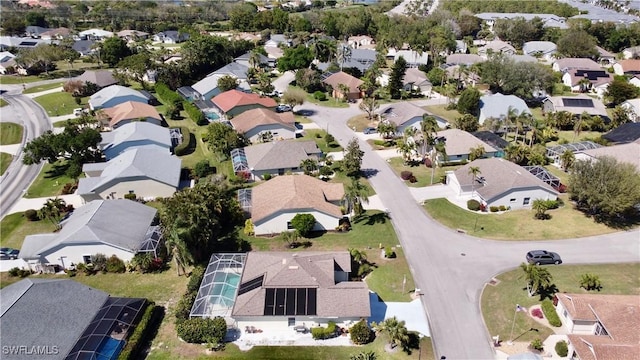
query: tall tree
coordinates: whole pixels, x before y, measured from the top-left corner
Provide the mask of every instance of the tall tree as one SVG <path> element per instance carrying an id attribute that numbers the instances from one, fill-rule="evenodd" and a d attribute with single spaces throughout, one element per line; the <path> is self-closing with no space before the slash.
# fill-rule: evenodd
<path id="1" fill-rule="evenodd" d="M 368 197 L 368 193 L 369 189 L 363 184 L 355 178 L 352 178 L 349 184 L 345 187 L 344 201 L 348 211 L 353 211 L 356 216 L 361 215 L 364 211 L 362 204 L 367 204 L 369 200 Z"/>
<path id="2" fill-rule="evenodd" d="M 573 28 L 567 30 L 562 34 L 557 43 L 557 49 L 558 53 L 566 57 L 594 57 L 598 55 L 596 48 L 596 40 L 584 30 L 577 28 Z"/>
<path id="3" fill-rule="evenodd" d="M 481 171 L 479 167 L 475 166 L 470 166 L 468 172 L 468 174 L 472 175 L 473 179 L 472 184 L 472 197 L 474 196 L 475 190 L 475 185 L 478 178 L 478 175 L 481 174 Z"/>
<path id="4" fill-rule="evenodd" d="M 480 97 L 481 95 L 478 89 L 471 87 L 462 91 L 457 103 L 457 110 L 462 114 L 470 114 L 476 116 L 478 115 L 479 109 Z"/>
<path id="5" fill-rule="evenodd" d="M 478 130 L 479 126 L 478 118 L 471 114 L 466 114 L 456 118 L 453 125 L 457 129 L 469 132 L 474 132 Z"/>
<path id="6" fill-rule="evenodd" d="M 187 234 L 182 234 L 183 229 L 179 228 L 172 228 L 168 236 L 165 240 L 165 246 L 168 252 L 172 257 L 176 264 L 177 275 L 180 276 L 182 270 L 182 274 L 186 275 L 186 266 L 193 263 L 193 257 L 189 250 L 185 241 Z"/>
<path id="7" fill-rule="evenodd" d="M 366 97 L 361 101 L 359 105 L 359 109 L 363 111 L 367 114 L 367 119 L 371 121 L 375 118 L 376 114 L 376 112 L 379 108 L 379 104 L 375 98 L 376 97 Z"/>
<path id="8" fill-rule="evenodd" d="M 303 45 L 297 45 L 299 46 L 286 48 L 284 51 L 284 55 L 278 60 L 277 66 L 279 71 L 283 72 L 291 70 L 295 71 L 309 67 L 313 59 L 313 55 L 310 49 Z"/>
<path id="9" fill-rule="evenodd" d="M 248 144 L 248 142 L 245 137 L 235 131 L 235 130 L 221 122 L 214 122 L 208 126 L 206 136 L 208 145 L 212 151 L 224 157 L 228 157 L 231 151 L 236 148 L 242 147 Z"/>
<path id="10" fill-rule="evenodd" d="M 565 152 L 561 154 L 560 159 L 561 165 L 564 171 L 569 171 L 569 170 L 575 161 L 575 156 L 573 152 L 569 150 L 565 150 Z"/>
<path id="11" fill-rule="evenodd" d="M 131 55 L 131 51 L 126 42 L 122 39 L 118 37 L 114 36 L 105 40 L 100 46 L 100 54 L 101 60 L 107 64 L 111 67 L 115 66 L 126 57 Z"/>
<path id="12" fill-rule="evenodd" d="M 281 99 L 282 103 L 289 105 L 293 112 L 296 105 L 301 105 L 305 102 L 306 98 L 306 93 L 302 90 L 293 88 L 286 91 L 283 95 Z"/>
<path id="13" fill-rule="evenodd" d="M 390 340 L 390 344 L 393 348 L 399 345 L 403 347 L 406 345 L 409 340 L 408 330 L 407 329 L 404 321 L 398 320 L 394 315 L 394 317 L 386 319 L 382 322 L 374 326 L 374 329 L 379 332 L 387 334 Z"/>
<path id="14" fill-rule="evenodd" d="M 235 54 L 233 53 L 234 47 L 232 43 L 225 38 L 217 36 L 210 36 L 195 36 L 184 42 L 180 50 L 183 57 L 184 68 L 188 69 L 187 75 L 195 79 L 199 79 L 205 76 L 213 70 L 221 67 L 230 62 Z"/>
<path id="15" fill-rule="evenodd" d="M 152 70 L 155 64 L 151 61 L 150 54 L 146 52 L 142 52 L 134 55 L 128 56 L 118 63 L 118 68 L 125 70 L 125 74 L 129 75 L 134 80 L 141 84 L 144 90 L 146 88 L 146 83 L 144 80 L 144 76 L 148 70 Z"/>
<path id="16" fill-rule="evenodd" d="M 352 53 L 351 48 L 347 45 L 342 45 L 337 48 L 336 56 L 336 60 L 340 66 L 340 70 L 342 71 L 344 63 L 350 61 L 351 59 Z"/>
<path id="17" fill-rule="evenodd" d="M 478 145 L 477 147 L 469 149 L 469 160 L 472 161 L 474 160 L 483 158 L 485 155 L 485 150 L 483 145 Z"/>
<path id="18" fill-rule="evenodd" d="M 57 198 L 48 199 L 43 206 L 38 212 L 38 218 L 48 219 L 57 229 L 61 228 L 60 222 L 62 218 L 63 213 L 66 206 L 66 202 L 61 198 L 55 197 Z"/>
<path id="19" fill-rule="evenodd" d="M 221 92 L 224 92 L 235 89 L 238 87 L 238 81 L 236 77 L 231 75 L 224 75 L 218 79 L 217 85 Z"/>
<path id="20" fill-rule="evenodd" d="M 388 88 L 392 99 L 398 99 L 401 97 L 403 86 L 403 81 L 406 71 L 407 62 L 401 55 L 395 62 L 392 68 L 391 73 L 389 79 Z"/>
<path id="21" fill-rule="evenodd" d="M 360 176 L 362 161 L 365 152 L 361 150 L 357 138 L 352 138 L 349 142 L 345 150 L 345 154 L 343 160 L 343 168 L 345 172 L 348 176 L 356 178 Z"/>
<path id="22" fill-rule="evenodd" d="M 551 274 L 547 269 L 535 264 L 531 264 L 521 263 L 520 267 L 524 272 L 523 276 L 527 282 L 527 287 L 528 295 L 532 296 L 544 290 L 550 286 L 553 278 Z"/>
<path id="23" fill-rule="evenodd" d="M 629 99 L 635 98 L 640 96 L 640 89 L 634 85 L 630 83 L 624 78 L 620 77 L 616 77 L 609 85 L 605 94 L 605 99 L 609 100 L 614 107 Z"/>

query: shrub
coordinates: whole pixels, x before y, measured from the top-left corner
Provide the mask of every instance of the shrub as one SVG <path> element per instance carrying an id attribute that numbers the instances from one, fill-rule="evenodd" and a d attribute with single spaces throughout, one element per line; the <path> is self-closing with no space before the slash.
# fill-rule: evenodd
<path id="1" fill-rule="evenodd" d="M 335 137 L 332 135 L 328 133 L 324 136 L 324 139 L 327 144 L 333 143 L 335 141 Z"/>
<path id="2" fill-rule="evenodd" d="M 291 221 L 292 227 L 297 230 L 300 236 L 306 237 L 312 231 L 316 224 L 316 220 L 314 216 L 310 214 L 297 213 Z"/>
<path id="3" fill-rule="evenodd" d="M 135 193 L 128 193 L 124 195 L 125 200 L 126 199 L 135 201 L 137 197 Z"/>
<path id="4" fill-rule="evenodd" d="M 416 183 L 417 181 L 416 177 L 412 175 L 409 179 L 409 182 L 412 183 Z"/>
<path id="5" fill-rule="evenodd" d="M 496 212 L 500 211 L 500 208 L 497 206 L 490 206 L 490 212 Z"/>
<path id="6" fill-rule="evenodd" d="M 125 346 L 118 356 L 118 360 L 128 360 L 139 359 L 142 351 L 159 326 L 163 316 L 163 308 L 155 305 L 152 301 L 147 306 L 141 318 L 127 342 Z"/>
<path id="7" fill-rule="evenodd" d="M 507 209 L 507 207 L 503 205 L 500 205 L 499 208 L 500 211 L 506 211 Z"/>
<path id="8" fill-rule="evenodd" d="M 272 177 L 272 175 L 268 173 L 267 173 L 263 175 L 263 180 L 265 180 L 266 181 L 271 179 Z"/>
<path id="9" fill-rule="evenodd" d="M 545 200 L 544 203 L 547 209 L 556 209 L 560 206 L 560 202 L 557 200 Z"/>
<path id="10" fill-rule="evenodd" d="M 191 133 L 188 127 L 180 127 L 180 129 L 182 136 L 183 140 L 181 144 L 177 145 L 174 149 L 174 151 L 175 155 L 179 156 L 186 155 L 187 152 L 190 147 L 191 143 Z"/>
<path id="11" fill-rule="evenodd" d="M 70 183 L 66 183 L 61 191 L 63 195 L 72 194 L 77 190 L 78 183 L 76 182 L 68 182 Z"/>
<path id="12" fill-rule="evenodd" d="M 477 211 L 480 209 L 480 205 L 481 205 L 478 201 L 474 199 L 471 199 L 467 201 L 467 208 L 472 211 Z"/>
<path id="13" fill-rule="evenodd" d="M 184 321 L 189 319 L 190 312 L 196 297 L 198 293 L 194 292 L 189 292 L 183 296 L 178 302 L 175 309 L 175 315 L 177 322 Z"/>
<path id="14" fill-rule="evenodd" d="M 384 147 L 386 143 L 386 141 L 384 140 L 374 140 L 374 145 Z"/>
<path id="15" fill-rule="evenodd" d="M 325 329 L 325 327 L 315 327 L 311 329 L 312 337 L 313 339 L 318 340 L 326 339 L 334 337 L 336 334 L 336 325 L 334 322 L 330 321 Z"/>
<path id="16" fill-rule="evenodd" d="M 244 230 L 243 231 L 245 235 L 249 236 L 253 236 L 255 235 L 255 231 L 254 226 L 251 220 L 252 219 L 246 219 L 245 222 Z"/>
<path id="17" fill-rule="evenodd" d="M 194 171 L 195 175 L 199 178 L 203 178 L 213 173 L 215 168 L 211 166 L 210 165 L 209 160 L 200 160 L 195 166 Z"/>
<path id="18" fill-rule="evenodd" d="M 391 247 L 387 247 L 386 249 L 385 247 L 385 258 L 394 258 L 396 257 L 396 253 L 395 252 Z"/>
<path id="19" fill-rule="evenodd" d="M 542 319 L 543 318 L 543 314 L 541 309 L 537 308 L 536 308 L 532 310 L 531 315 L 538 318 Z"/>
<path id="20" fill-rule="evenodd" d="M 66 271 L 65 269 L 65 273 L 69 276 L 67 277 L 75 277 L 77 272 L 75 271 L 77 270 L 71 270 L 67 269 Z"/>
<path id="21" fill-rule="evenodd" d="M 32 209 L 29 209 L 24 212 L 24 214 L 25 218 L 29 221 L 36 221 L 40 220 L 40 219 L 36 210 Z"/>
<path id="22" fill-rule="evenodd" d="M 183 99 L 180 95 L 173 91 L 165 84 L 161 83 L 157 83 L 155 86 L 156 95 L 165 103 L 169 105 L 172 105 L 179 111 L 183 109 Z"/>
<path id="23" fill-rule="evenodd" d="M 560 327 L 562 324 L 560 319 L 557 314 L 553 305 L 552 301 L 548 299 L 546 299 L 542 301 L 541 306 L 545 316 L 551 325 L 555 327 Z"/>
<path id="24" fill-rule="evenodd" d="M 92 255 L 92 261 L 93 269 L 96 271 L 100 271 L 104 273 L 107 271 L 107 259 L 105 255 L 100 253 L 99 253 Z"/>
<path id="25" fill-rule="evenodd" d="M 533 349 L 539 351 L 543 351 L 543 349 L 544 349 L 542 340 L 539 338 L 535 338 L 530 344 L 531 349 Z"/>
<path id="26" fill-rule="evenodd" d="M 599 276 L 593 274 L 587 273 L 581 275 L 580 286 L 581 287 L 588 291 L 593 290 L 600 290 L 601 286 L 601 283 L 599 279 Z"/>
<path id="27" fill-rule="evenodd" d="M 184 109 L 188 116 L 191 118 L 193 122 L 200 126 L 207 125 L 209 122 L 206 118 L 201 110 L 199 109 L 193 104 L 185 101 L 183 104 Z"/>
<path id="28" fill-rule="evenodd" d="M 402 180 L 407 180 L 414 175 L 413 174 L 411 171 L 402 171 L 400 175 Z"/>
<path id="29" fill-rule="evenodd" d="M 561 357 L 566 357 L 568 354 L 568 346 L 566 341 L 562 340 L 560 341 L 558 341 L 555 346 L 555 352 Z"/>
<path id="30" fill-rule="evenodd" d="M 124 273 L 126 269 L 124 262 L 120 259 L 114 254 L 108 260 L 107 258 L 106 267 L 106 271 L 112 273 Z"/>
<path id="31" fill-rule="evenodd" d="M 179 322 L 176 327 L 178 335 L 181 339 L 189 343 L 195 343 L 199 344 L 204 343 L 219 343 L 224 340 L 227 330 L 227 326 L 225 320 L 219 316 L 213 319 L 207 318 L 192 318 Z"/>
<path id="32" fill-rule="evenodd" d="M 189 281 L 187 285 L 187 292 L 191 293 L 192 292 L 196 292 L 198 291 L 203 278 L 205 269 L 201 266 L 196 266 L 192 271 L 189 277 Z"/>
<path id="33" fill-rule="evenodd" d="M 357 345 L 361 345 L 369 343 L 374 339 L 374 333 L 369 326 L 365 320 L 361 320 L 350 328 L 349 331 L 352 342 Z"/>
<path id="34" fill-rule="evenodd" d="M 334 171 L 328 166 L 324 166 L 320 168 L 319 173 L 322 176 L 330 176 L 334 174 Z"/>
<path id="35" fill-rule="evenodd" d="M 11 268 L 8 272 L 10 277 L 18 277 L 23 278 L 28 276 L 31 275 L 31 271 L 18 268 L 19 267 L 13 267 L 15 268 Z"/>
<path id="36" fill-rule="evenodd" d="M 325 93 L 321 91 L 315 91 L 313 94 L 314 99 L 315 99 L 319 101 L 326 101 L 327 99 L 327 97 Z"/>

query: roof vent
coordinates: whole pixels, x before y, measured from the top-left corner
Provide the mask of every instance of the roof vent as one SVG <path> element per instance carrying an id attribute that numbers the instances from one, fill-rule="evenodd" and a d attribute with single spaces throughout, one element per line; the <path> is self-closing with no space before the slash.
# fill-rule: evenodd
<path id="1" fill-rule="evenodd" d="M 298 266 L 296 265 L 291 265 L 293 266 L 289 266 L 288 269 L 293 270 L 297 270 L 298 268 Z"/>
<path id="2" fill-rule="evenodd" d="M 283 258 L 282 260 L 282 264 L 285 265 L 287 261 L 286 262 L 286 258 Z"/>

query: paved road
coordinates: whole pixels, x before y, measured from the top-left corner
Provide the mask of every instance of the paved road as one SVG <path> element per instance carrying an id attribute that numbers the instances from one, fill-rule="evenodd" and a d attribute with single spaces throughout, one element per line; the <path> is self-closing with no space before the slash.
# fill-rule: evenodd
<path id="1" fill-rule="evenodd" d="M 533 248 L 544 248 L 561 253 L 566 263 L 600 263 L 640 261 L 640 237 L 638 231 L 626 232 L 588 238 L 561 241 L 505 242 L 480 239 L 457 233 L 433 220 L 415 200 L 404 183 L 395 175 L 384 160 L 375 154 L 367 143 L 360 139 L 360 147 L 364 152 L 363 169 L 375 169 L 369 180 L 383 204 L 389 210 L 393 224 L 410 266 L 417 286 L 424 295 L 423 303 L 428 316 L 437 357 L 445 355 L 450 359 L 491 359 L 495 357 L 490 338 L 492 334 L 488 334 L 480 310 L 480 297 L 484 284 L 497 274 L 516 267 L 524 260 L 524 253 Z M 356 105 L 351 105 L 349 109 L 329 109 L 306 103 L 299 110 L 309 111 L 309 117 L 322 128 L 329 126 L 332 134 L 343 146 L 356 135 L 345 124 L 349 118 L 360 113 Z"/>

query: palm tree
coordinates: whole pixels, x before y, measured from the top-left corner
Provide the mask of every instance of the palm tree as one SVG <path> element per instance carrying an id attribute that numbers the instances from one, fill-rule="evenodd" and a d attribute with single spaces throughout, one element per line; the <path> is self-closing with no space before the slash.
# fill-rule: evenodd
<path id="1" fill-rule="evenodd" d="M 477 178 L 478 175 L 481 174 L 480 168 L 476 166 L 471 166 L 467 172 L 473 176 L 472 187 L 472 197 L 474 196 L 475 190 L 475 185 Z"/>
<path id="2" fill-rule="evenodd" d="M 431 177 L 431 184 L 433 184 L 435 168 L 436 166 L 440 166 L 441 162 L 437 159 L 442 157 L 442 165 L 448 161 L 448 156 L 446 152 L 446 146 L 444 142 L 437 142 L 433 147 L 431 153 L 432 172 Z"/>
<path id="3" fill-rule="evenodd" d="M 568 171 L 575 161 L 575 156 L 573 152 L 569 150 L 565 150 L 565 151 L 562 155 L 561 153 L 560 159 L 561 165 L 564 171 Z"/>
<path id="4" fill-rule="evenodd" d="M 287 243 L 290 247 L 294 245 L 297 241 L 299 236 L 297 231 L 284 231 L 280 234 L 280 238 Z"/>
<path id="5" fill-rule="evenodd" d="M 397 127 L 395 123 L 385 120 L 379 122 L 377 129 L 378 133 L 380 133 L 385 139 L 389 139 L 394 137 L 397 131 Z"/>
<path id="6" fill-rule="evenodd" d="M 349 100 L 348 96 L 350 92 L 350 88 L 348 85 L 344 84 L 338 84 L 338 89 L 341 94 L 342 94 L 342 98 L 345 102 Z"/>
<path id="7" fill-rule="evenodd" d="M 318 161 L 312 158 L 309 158 L 302 160 L 300 164 L 300 168 L 303 169 L 304 173 L 307 175 L 313 175 L 313 174 L 318 168 Z"/>
<path id="8" fill-rule="evenodd" d="M 413 156 L 412 156 L 416 150 L 416 146 L 417 144 L 413 141 L 412 141 L 405 137 L 405 138 L 398 140 L 397 145 L 397 152 L 400 153 L 405 163 L 409 163 L 411 160 Z"/>
<path id="9" fill-rule="evenodd" d="M 61 227 L 60 222 L 62 218 L 63 211 L 66 206 L 66 202 L 61 198 L 48 199 L 43 206 L 38 212 L 38 216 L 41 218 L 45 218 L 52 222 L 58 231 Z"/>
<path id="10" fill-rule="evenodd" d="M 257 69 L 260 67 L 261 63 L 261 55 L 256 51 L 251 49 L 249 58 L 248 60 L 249 64 L 253 69 Z"/>
<path id="11" fill-rule="evenodd" d="M 578 120 L 574 126 L 574 136 L 572 142 L 575 142 L 577 138 L 580 134 L 582 130 L 582 125 L 584 122 L 589 123 L 591 117 L 588 113 L 584 112 L 579 116 Z"/>
<path id="12" fill-rule="evenodd" d="M 165 245 L 168 251 L 172 256 L 176 263 L 176 267 L 177 275 L 180 276 L 181 275 L 180 270 L 182 270 L 182 274 L 186 274 L 186 266 L 193 263 L 193 259 L 192 255 L 188 249 L 185 240 L 184 242 L 185 233 L 181 234 L 177 228 L 173 228 L 169 231 L 169 235 L 165 241 Z"/>
<path id="13" fill-rule="evenodd" d="M 483 145 L 478 145 L 477 147 L 469 149 L 469 160 L 472 161 L 482 158 L 485 156 L 485 149 Z"/>
<path id="14" fill-rule="evenodd" d="M 532 204 L 532 208 L 535 212 L 535 218 L 538 219 L 546 219 L 547 217 L 546 212 L 549 208 L 547 204 L 546 200 L 540 199 L 535 199 Z"/>
<path id="15" fill-rule="evenodd" d="M 350 184 L 346 186 L 345 190 L 344 199 L 345 204 L 347 207 L 347 211 L 353 211 L 356 216 L 360 215 L 365 211 L 362 207 L 362 203 L 368 203 L 368 188 L 357 180 L 352 178 Z"/>
<path id="16" fill-rule="evenodd" d="M 520 267 L 524 272 L 523 276 L 527 282 L 527 287 L 528 295 L 532 296 L 536 294 L 550 286 L 552 282 L 552 276 L 548 270 L 536 264 L 531 264 L 521 263 Z"/>
<path id="17" fill-rule="evenodd" d="M 505 140 L 508 135 L 510 128 L 514 126 L 519 115 L 519 113 L 517 109 L 509 105 L 508 110 L 505 119 L 506 127 L 505 136 Z M 516 131 L 516 139 L 517 137 L 517 129 Z"/>
<path id="18" fill-rule="evenodd" d="M 367 261 L 367 255 L 365 251 L 362 251 L 355 248 L 348 248 L 349 252 L 354 262 L 355 262 L 361 265 Z"/>
<path id="19" fill-rule="evenodd" d="M 350 60 L 352 55 L 351 49 L 348 45 L 343 45 L 337 48 L 336 57 L 337 62 L 340 64 L 340 70 L 342 71 L 344 63 Z"/>
<path id="20" fill-rule="evenodd" d="M 363 111 L 367 114 L 367 119 L 371 121 L 374 118 L 379 107 L 379 104 L 375 98 L 376 97 L 365 97 L 359 105 L 359 109 Z"/>
<path id="21" fill-rule="evenodd" d="M 405 325 L 405 321 L 399 321 L 395 316 L 387 319 L 373 327 L 375 330 L 381 333 L 385 333 L 389 338 L 389 344 L 393 349 L 398 345 L 404 346 L 409 340 L 409 336 L 408 331 Z"/>

